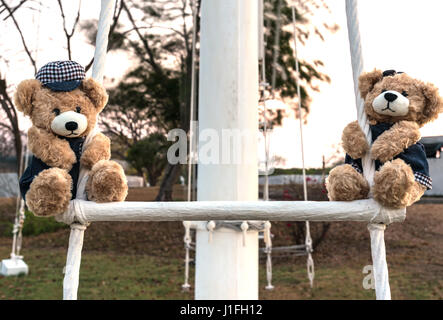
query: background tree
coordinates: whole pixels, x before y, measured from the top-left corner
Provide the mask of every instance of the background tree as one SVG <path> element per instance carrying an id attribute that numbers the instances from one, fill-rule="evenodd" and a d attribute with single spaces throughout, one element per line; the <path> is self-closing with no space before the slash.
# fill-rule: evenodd
<path id="1" fill-rule="evenodd" d="M 295 110 L 295 114 L 298 118 L 297 76 L 296 78 L 293 40 L 292 7 L 293 0 L 264 0 L 264 12 L 265 64 L 265 79 L 268 84 L 261 93 L 262 99 L 274 99 L 281 100 L 289 107 Z M 296 1 L 297 39 L 299 44 L 304 45 L 313 34 L 324 41 L 324 33 L 332 33 L 338 31 L 338 24 L 329 25 L 325 23 L 318 27 L 312 24 L 310 17 L 322 10 L 330 11 L 324 0 L 313 0 L 309 1 Z M 321 68 L 324 64 L 319 60 L 308 61 L 298 58 L 300 74 L 300 96 L 305 122 L 310 110 L 311 99 L 308 90 L 318 91 L 317 82 L 330 82 L 330 78 L 325 74 L 321 72 Z M 287 116 L 286 110 L 281 108 L 267 110 L 268 127 L 281 124 L 283 118 Z M 263 112 L 259 115 L 264 118 Z M 263 68 L 263 62 L 260 67 Z"/>
<path id="2" fill-rule="evenodd" d="M 174 128 L 180 128 L 188 132 L 189 128 L 192 66 L 192 0 L 181 0 L 173 2 L 165 0 L 137 1 L 121 0 L 121 6 L 131 27 L 126 30 L 118 27 L 120 45 L 136 58 L 139 62 L 110 93 L 109 107 L 104 110 L 101 122 L 103 128 L 112 138 L 116 142 L 114 152 L 121 156 L 122 150 L 153 132 L 164 133 Z M 296 82 L 291 33 L 289 28 L 291 21 L 291 8 L 286 0 L 265 0 L 266 68 L 267 79 L 274 79 L 272 93 L 289 101 L 296 98 Z M 303 108 L 309 113 L 309 98 L 307 87 L 315 89 L 315 81 L 329 81 L 328 77 L 320 72 L 321 61 L 301 61 L 302 95 Z M 180 166 L 167 163 L 157 200 L 171 200 L 172 184 L 176 182 L 181 170 Z M 299 38 L 303 43 L 311 34 L 308 18 L 297 13 L 299 21 Z M 274 123 L 279 123 L 284 115 L 283 110 L 268 110 L 268 116 Z M 309 12 L 316 10 L 314 4 L 305 8 Z M 315 34 L 323 38 L 321 30 L 314 29 Z M 196 28 L 199 35 L 199 15 L 197 15 Z M 196 1 L 196 9 L 199 10 L 201 1 Z"/>
<path id="3" fill-rule="evenodd" d="M 167 162 L 167 150 L 170 144 L 162 133 L 154 133 L 133 144 L 127 151 L 127 158 L 130 164 L 139 172 L 143 175 L 146 174 L 150 186 L 156 186 L 159 178 L 162 174 Z"/>

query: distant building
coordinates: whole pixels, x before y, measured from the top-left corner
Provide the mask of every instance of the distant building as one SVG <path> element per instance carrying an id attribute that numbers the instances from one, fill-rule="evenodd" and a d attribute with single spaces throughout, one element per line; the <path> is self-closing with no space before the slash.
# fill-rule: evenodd
<path id="1" fill-rule="evenodd" d="M 419 141 L 425 146 L 426 154 L 429 163 L 430 175 L 433 181 L 433 186 L 432 190 L 426 191 L 425 195 L 430 196 L 443 196 L 443 159 L 442 155 L 443 151 L 443 136 L 434 136 L 430 137 L 424 137 Z"/>

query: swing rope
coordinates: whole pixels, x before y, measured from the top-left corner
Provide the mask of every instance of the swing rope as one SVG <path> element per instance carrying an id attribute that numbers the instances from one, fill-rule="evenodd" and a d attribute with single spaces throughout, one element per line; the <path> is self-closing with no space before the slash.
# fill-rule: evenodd
<path id="1" fill-rule="evenodd" d="M 11 259 L 19 259 L 23 260 L 23 256 L 19 255 L 22 247 L 22 241 L 23 237 L 22 233 L 25 220 L 25 202 L 21 195 L 20 191 L 17 196 L 16 209 L 16 216 L 14 221 L 13 230 L 13 238 L 11 254 L 10 255 Z M 42 9 L 41 11 L 42 5 L 40 2 L 37 12 L 37 19 L 36 38 L 34 52 L 34 61 L 37 66 L 38 59 L 40 36 L 41 15 Z M 19 178 L 23 173 L 26 167 L 27 168 L 29 159 L 28 154 L 28 144 L 26 140 L 23 144 L 22 151 L 22 155 L 20 160 L 19 171 Z M 35 18 L 35 15 L 33 15 L 33 23 Z"/>
<path id="2" fill-rule="evenodd" d="M 197 31 L 196 24 L 197 26 L 197 18 L 198 8 L 196 2 L 191 0 L 191 6 L 193 18 L 192 43 L 192 56 L 191 79 L 190 113 L 189 136 L 189 145 L 188 168 L 187 202 L 192 200 L 192 185 L 193 187 L 192 178 L 193 178 L 192 171 L 193 163 L 195 154 L 194 151 L 194 129 L 193 125 L 195 120 L 195 85 L 196 53 Z M 188 291 L 191 287 L 189 283 L 189 273 L 190 253 L 192 240 L 191 235 L 191 221 L 183 221 L 183 225 L 185 229 L 184 243 L 185 247 L 185 279 L 182 288 L 184 291 Z"/>
<path id="3" fill-rule="evenodd" d="M 294 43 L 294 49 L 293 53 L 295 62 L 296 76 L 296 81 L 298 101 L 299 122 L 300 130 L 300 139 L 301 149 L 302 167 L 303 181 L 304 201 L 308 201 L 307 188 L 306 174 L 304 152 L 303 125 L 301 92 L 300 85 L 300 71 L 297 48 L 297 35 L 295 6 L 293 4 L 292 9 L 293 39 Z M 310 283 L 311 288 L 313 287 L 313 283 L 315 275 L 314 267 L 314 263 L 311 252 L 313 252 L 312 245 L 312 240 L 310 232 L 310 226 L 309 221 L 305 221 L 305 226 L 306 232 L 305 239 L 306 251 L 308 256 L 307 261 L 307 272 Z"/>
<path id="4" fill-rule="evenodd" d="M 358 122 L 365 135 L 369 145 L 372 143 L 371 134 L 367 117 L 364 111 L 364 102 L 360 95 L 358 87 L 358 79 L 363 70 L 363 63 L 357 6 L 357 0 L 346 0 L 346 10 L 349 42 L 350 46 L 354 85 L 354 89 L 356 100 Z M 371 251 L 373 263 L 373 272 L 375 283 L 376 296 L 377 300 L 391 300 L 391 295 L 390 290 L 384 238 L 384 231 L 386 227 L 384 224 L 377 224 L 371 223 L 368 227 L 371 239 Z M 370 157 L 368 152 L 362 160 L 364 176 L 372 187 L 375 170 L 375 164 Z"/>
<path id="5" fill-rule="evenodd" d="M 260 86 L 259 86 L 263 93 L 264 98 L 266 88 L 268 87 L 266 76 L 266 36 L 264 31 L 265 25 L 264 8 L 264 4 L 263 0 L 259 0 L 259 45 L 260 43 L 259 52 L 259 59 L 261 63 Z M 264 253 L 266 254 L 266 272 L 267 284 L 265 288 L 267 290 L 272 290 L 275 288 L 272 284 L 272 250 L 271 227 L 271 221 L 264 221 L 263 237 L 265 245 Z M 264 122 L 263 133 L 265 149 L 265 171 L 264 178 L 265 182 L 263 188 L 263 201 L 269 201 L 269 147 L 268 130 L 267 123 L 268 125 L 266 99 L 263 99 L 263 110 Z M 274 47 L 274 56 L 275 54 L 276 47 Z"/>
<path id="6" fill-rule="evenodd" d="M 75 205 L 75 201 L 71 201 L 70 206 L 64 216 L 59 217 L 59 219 L 64 219 L 63 222 L 70 224 L 71 228 L 65 271 L 65 275 L 63 285 L 63 300 L 76 300 L 79 281 L 80 260 L 83 243 L 84 232 L 86 229 L 87 223 L 86 219 L 77 219 L 81 215 L 81 207 Z M 96 45 L 94 57 L 94 62 L 92 72 L 92 77 L 97 81 L 102 82 L 104 73 L 105 63 L 108 44 L 108 37 L 116 0 L 101 0 L 101 6 L 96 39 Z M 78 189 L 76 198 L 86 200 L 85 188 L 88 177 L 88 170 L 81 168 L 79 176 Z M 88 134 L 83 147 L 83 151 L 99 131 L 97 124 L 92 132 Z"/>

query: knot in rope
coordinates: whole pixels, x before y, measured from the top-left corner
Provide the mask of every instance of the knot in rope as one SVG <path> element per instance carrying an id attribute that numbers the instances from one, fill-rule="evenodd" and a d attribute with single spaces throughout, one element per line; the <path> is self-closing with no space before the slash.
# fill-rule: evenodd
<path id="1" fill-rule="evenodd" d="M 89 222 L 88 222 L 83 210 L 82 201 L 84 200 L 82 200 L 75 199 L 70 201 L 68 209 L 62 214 L 58 216 L 55 217 L 56 221 L 65 223 L 66 224 L 71 225 L 75 223 L 78 223 L 85 226 L 89 225 Z"/>

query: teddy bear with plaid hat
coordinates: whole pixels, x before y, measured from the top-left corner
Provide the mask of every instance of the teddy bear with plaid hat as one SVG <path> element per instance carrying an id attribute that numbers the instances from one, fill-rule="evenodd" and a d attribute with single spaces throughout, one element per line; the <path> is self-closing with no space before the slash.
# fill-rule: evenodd
<path id="1" fill-rule="evenodd" d="M 75 61 L 55 61 L 46 64 L 38 71 L 34 79 L 24 80 L 18 85 L 14 98 L 16 108 L 31 119 L 32 125 L 28 131 L 28 146 L 33 155 L 29 165 L 20 179 L 20 191 L 29 209 L 37 216 L 54 216 L 62 213 L 68 208 L 70 200 L 76 198 L 77 184 L 81 165 L 90 170 L 86 187 L 87 200 L 98 202 L 124 201 L 128 192 L 127 181 L 122 167 L 117 163 L 110 160 L 110 139 L 101 133 L 97 133 L 88 145 L 84 145 L 85 138 L 94 128 L 97 116 L 105 106 L 108 100 L 108 96 L 103 86 L 91 78 L 85 78 L 85 69 Z"/>

